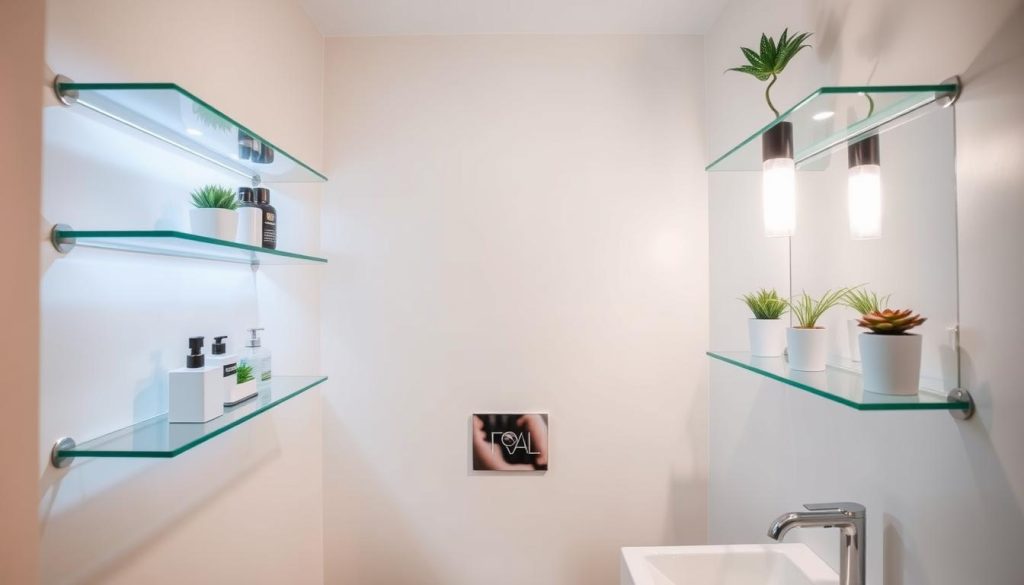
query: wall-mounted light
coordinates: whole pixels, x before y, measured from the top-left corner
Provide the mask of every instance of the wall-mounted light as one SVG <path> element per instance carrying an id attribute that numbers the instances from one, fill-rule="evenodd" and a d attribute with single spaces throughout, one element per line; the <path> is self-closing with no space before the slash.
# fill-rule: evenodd
<path id="1" fill-rule="evenodd" d="M 816 113 L 811 116 L 814 121 L 823 121 L 829 119 L 833 117 L 835 113 L 834 111 L 825 110 Z"/>
<path id="2" fill-rule="evenodd" d="M 788 122 L 780 122 L 765 132 L 762 137 L 762 157 L 763 163 L 762 184 L 763 214 L 765 235 L 769 237 L 783 237 L 792 236 L 795 230 L 796 216 L 795 185 L 795 164 L 793 156 L 792 124 Z"/>
<path id="3" fill-rule="evenodd" d="M 882 229 L 882 197 L 879 136 L 876 134 L 861 140 L 848 146 L 848 209 L 850 234 L 853 239 L 867 239 L 880 238 Z"/>

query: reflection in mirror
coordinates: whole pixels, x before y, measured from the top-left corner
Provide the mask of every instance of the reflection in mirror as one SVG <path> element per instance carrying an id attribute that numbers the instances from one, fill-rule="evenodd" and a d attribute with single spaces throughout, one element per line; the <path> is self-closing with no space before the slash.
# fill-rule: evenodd
<path id="1" fill-rule="evenodd" d="M 958 321 L 957 253 L 954 110 L 947 107 L 898 126 L 845 150 L 840 148 L 816 162 L 824 171 L 798 173 L 797 202 L 797 228 L 792 240 L 792 292 L 819 295 L 827 289 L 860 285 L 883 296 L 891 294 L 888 307 L 912 309 L 929 320 L 913 331 L 923 337 L 921 387 L 942 392 L 957 387 L 959 378 L 955 333 Z M 832 366 L 861 370 L 850 323 L 857 315 L 851 308 L 840 307 L 828 312 L 820 324 L 828 330 L 828 361 Z"/>

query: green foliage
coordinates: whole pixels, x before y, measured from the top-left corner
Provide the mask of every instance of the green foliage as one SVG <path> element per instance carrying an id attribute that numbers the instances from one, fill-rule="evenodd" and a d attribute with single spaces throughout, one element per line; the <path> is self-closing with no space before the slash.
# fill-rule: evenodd
<path id="1" fill-rule="evenodd" d="M 237 203 L 234 191 L 229 188 L 217 185 L 207 185 L 191 192 L 192 202 L 196 208 L 219 208 L 233 210 L 237 209 Z"/>
<path id="2" fill-rule="evenodd" d="M 790 37 L 786 28 L 777 41 L 774 38 L 761 34 L 759 53 L 745 47 L 740 48 L 747 60 L 748 64 L 726 70 L 750 74 L 760 81 L 766 81 L 771 80 L 765 91 L 765 100 L 776 117 L 780 115 L 770 99 L 770 90 L 792 58 L 804 48 L 811 47 L 803 42 L 811 36 L 811 33 L 797 33 Z"/>
<path id="3" fill-rule="evenodd" d="M 244 362 L 240 362 L 237 367 L 236 374 L 237 372 L 237 383 L 240 384 L 254 380 L 253 367 L 249 364 Z"/>
<path id="4" fill-rule="evenodd" d="M 885 309 L 884 311 L 878 311 L 863 315 L 858 322 L 859 326 L 870 329 L 875 334 L 894 335 L 904 334 L 911 329 L 924 323 L 927 319 L 915 313 L 910 309 L 898 310 Z"/>
<path id="5" fill-rule="evenodd" d="M 205 126 L 212 129 L 223 131 L 231 130 L 234 126 L 229 122 L 220 114 L 198 103 L 192 103 L 192 109 L 193 113 L 200 122 Z"/>
<path id="6" fill-rule="evenodd" d="M 834 291 L 828 290 L 818 299 L 812 298 L 805 292 L 791 300 L 789 304 L 790 309 L 798 324 L 798 328 L 815 328 L 819 319 L 830 309 L 842 303 L 850 288 L 842 288 Z"/>
<path id="7" fill-rule="evenodd" d="M 865 315 L 874 312 L 878 312 L 883 306 L 887 304 L 891 294 L 880 297 L 875 293 L 867 290 L 862 287 L 857 287 L 849 290 L 841 303 L 853 309 L 860 315 Z"/>
<path id="8" fill-rule="evenodd" d="M 744 294 L 740 299 L 748 306 L 756 319 L 778 319 L 786 312 L 787 304 L 786 300 L 780 297 L 774 289 L 761 289 L 753 293 Z"/>

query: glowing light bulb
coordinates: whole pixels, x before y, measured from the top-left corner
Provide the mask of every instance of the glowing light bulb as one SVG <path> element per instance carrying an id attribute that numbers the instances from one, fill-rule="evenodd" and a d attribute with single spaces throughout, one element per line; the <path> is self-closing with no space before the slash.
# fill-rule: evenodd
<path id="1" fill-rule="evenodd" d="M 762 183 L 763 213 L 765 236 L 770 237 L 783 237 L 792 236 L 795 230 L 796 216 L 795 187 L 795 164 L 793 158 L 776 158 L 763 161 Z"/>
<path id="2" fill-rule="evenodd" d="M 872 239 L 881 237 L 882 211 L 881 169 L 879 164 L 864 164 L 849 168 L 848 181 L 848 209 L 850 234 L 853 239 Z"/>

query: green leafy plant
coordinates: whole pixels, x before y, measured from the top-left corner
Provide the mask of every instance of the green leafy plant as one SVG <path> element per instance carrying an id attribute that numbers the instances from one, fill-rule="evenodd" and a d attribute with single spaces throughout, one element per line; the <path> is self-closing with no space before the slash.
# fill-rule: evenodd
<path id="1" fill-rule="evenodd" d="M 234 126 L 229 122 L 220 114 L 198 103 L 192 103 L 192 109 L 193 113 L 200 122 L 205 126 L 209 128 L 221 131 L 231 130 Z"/>
<path id="2" fill-rule="evenodd" d="M 849 290 L 843 299 L 842 304 L 853 309 L 860 315 L 864 315 L 878 311 L 887 303 L 891 296 L 891 294 L 879 297 L 876 293 L 867 290 L 862 287 L 856 287 Z"/>
<path id="3" fill-rule="evenodd" d="M 761 81 L 770 81 L 765 91 L 765 99 L 776 118 L 780 114 L 771 101 L 770 92 L 777 79 L 794 56 L 804 48 L 811 47 L 803 42 L 811 36 L 811 33 L 797 33 L 790 37 L 786 28 L 777 41 L 774 38 L 761 34 L 759 53 L 745 47 L 740 47 L 749 64 L 727 69 L 727 71 L 734 71 L 751 75 Z"/>
<path id="4" fill-rule="evenodd" d="M 822 296 L 817 299 L 812 298 L 805 292 L 791 300 L 788 304 L 793 315 L 798 323 L 798 328 L 812 329 L 817 327 L 817 321 L 830 309 L 842 303 L 843 299 L 850 289 L 846 288 L 834 290 L 827 290 Z"/>
<path id="5" fill-rule="evenodd" d="M 237 203 L 234 191 L 226 187 L 211 184 L 202 187 L 191 192 L 192 202 L 195 208 L 217 208 L 233 210 L 237 209 Z"/>
<path id="6" fill-rule="evenodd" d="M 249 364 L 242 362 L 238 364 L 236 372 L 237 374 L 237 383 L 240 384 L 254 380 L 253 367 Z"/>
<path id="7" fill-rule="evenodd" d="M 896 335 L 905 334 L 911 329 L 921 325 L 927 320 L 909 309 L 897 310 L 886 309 L 882 311 L 876 311 L 863 315 L 858 322 L 859 326 L 870 329 L 873 333 L 887 335 Z"/>
<path id="8" fill-rule="evenodd" d="M 787 301 L 779 296 L 777 292 L 773 289 L 761 289 L 755 292 L 743 295 L 740 299 L 746 304 L 753 314 L 756 319 L 778 319 L 786 312 L 787 306 Z"/>

